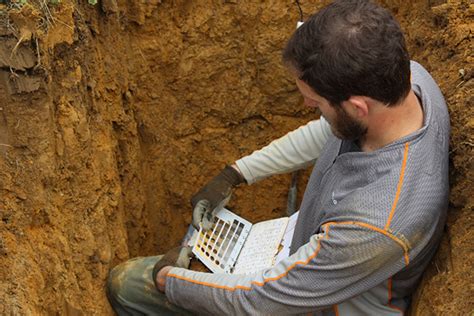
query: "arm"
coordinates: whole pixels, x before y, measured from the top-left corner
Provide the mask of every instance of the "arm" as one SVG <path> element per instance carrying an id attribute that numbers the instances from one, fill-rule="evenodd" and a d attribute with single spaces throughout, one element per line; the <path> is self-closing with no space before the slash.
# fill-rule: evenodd
<path id="1" fill-rule="evenodd" d="M 309 312 L 330 307 L 375 287 L 406 266 L 407 254 L 395 236 L 381 230 L 372 229 L 363 223 L 348 222 L 346 223 L 332 223 L 324 225 L 321 233 L 311 237 L 310 242 L 302 247 L 294 254 L 273 267 L 254 274 L 244 275 L 209 274 L 174 268 L 169 271 L 166 280 L 166 295 L 171 302 L 190 311 L 208 314 L 292 314 Z"/>
<path id="2" fill-rule="evenodd" d="M 271 175 L 288 172 L 302 168 L 314 162 L 319 156 L 321 151 L 332 132 L 329 125 L 323 117 L 319 120 L 313 121 L 297 129 L 274 141 L 267 146 L 239 160 L 232 167 L 228 166 L 213 178 L 192 197 L 191 202 L 193 209 L 193 225 L 197 228 L 201 222 L 207 230 L 210 226 L 210 220 L 212 211 L 221 206 L 225 206 L 230 197 L 233 188 L 243 182 L 250 184 Z"/>
<path id="3" fill-rule="evenodd" d="M 329 125 L 325 119 L 321 117 L 321 119 L 313 121 L 299 128 L 272 142 L 265 147 L 257 151 L 236 161 L 236 165 L 248 184 L 256 182 L 271 175 L 289 172 L 305 167 L 314 162 L 318 157 L 328 138 L 332 133 Z"/>

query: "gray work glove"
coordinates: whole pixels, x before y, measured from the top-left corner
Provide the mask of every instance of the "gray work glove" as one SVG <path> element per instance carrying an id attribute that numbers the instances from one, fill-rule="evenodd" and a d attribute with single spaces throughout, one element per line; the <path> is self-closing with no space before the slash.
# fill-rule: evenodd
<path id="1" fill-rule="evenodd" d="M 152 272 L 152 277 L 156 288 L 158 289 L 158 286 L 156 278 L 159 272 L 162 268 L 166 266 L 170 266 L 182 268 L 189 268 L 192 252 L 192 247 L 178 246 L 168 251 L 155 265 Z"/>
<path id="2" fill-rule="evenodd" d="M 232 192 L 233 187 L 245 182 L 244 178 L 237 170 L 230 166 L 226 166 L 218 175 L 213 178 L 198 192 L 192 197 L 191 202 L 193 209 L 193 220 L 192 225 L 197 229 L 199 229 L 199 223 L 201 223 L 204 230 L 210 229 L 212 225 L 213 211 L 218 210 L 225 206 L 229 200 Z"/>

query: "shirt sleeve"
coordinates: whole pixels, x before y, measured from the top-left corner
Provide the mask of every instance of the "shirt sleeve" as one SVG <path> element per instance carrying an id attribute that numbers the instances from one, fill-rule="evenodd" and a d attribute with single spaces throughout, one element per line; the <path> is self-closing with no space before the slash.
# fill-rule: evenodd
<path id="1" fill-rule="evenodd" d="M 198 314 L 238 315 L 277 314 L 295 314 L 311 312 L 330 307 L 368 290 L 386 280 L 408 264 L 408 251 L 400 239 L 383 230 L 363 223 L 349 222 L 324 224 L 321 233 L 312 236 L 309 242 L 301 247 L 292 255 L 271 268 L 256 273 L 245 275 L 214 274 L 197 272 L 178 268 L 173 268 L 168 275 L 166 285 L 166 295 L 172 303 Z"/>
<path id="2" fill-rule="evenodd" d="M 272 142 L 260 150 L 255 151 L 251 154 L 236 161 L 237 165 L 241 171 L 248 184 L 256 182 L 271 175 L 289 172 L 303 168 L 313 163 L 319 156 L 327 140 L 332 133 L 330 126 L 322 116 L 320 119 L 311 122 L 299 128 Z"/>

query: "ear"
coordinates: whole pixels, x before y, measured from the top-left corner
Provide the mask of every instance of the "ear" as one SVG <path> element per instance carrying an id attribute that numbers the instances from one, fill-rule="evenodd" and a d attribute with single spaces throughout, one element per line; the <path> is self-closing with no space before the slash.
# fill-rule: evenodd
<path id="1" fill-rule="evenodd" d="M 352 96 L 347 100 L 342 103 L 342 104 L 346 109 L 348 111 L 357 117 L 362 118 L 366 117 L 369 113 L 369 105 L 365 97 L 359 96 Z"/>

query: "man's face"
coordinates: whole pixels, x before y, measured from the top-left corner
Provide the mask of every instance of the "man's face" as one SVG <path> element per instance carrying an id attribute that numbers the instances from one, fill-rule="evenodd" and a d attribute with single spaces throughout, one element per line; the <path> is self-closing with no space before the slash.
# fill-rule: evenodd
<path id="1" fill-rule="evenodd" d="M 331 106 L 328 100 L 320 96 L 316 93 L 306 83 L 299 79 L 296 79 L 296 84 L 304 99 L 304 104 L 309 107 L 313 108 L 317 108 L 320 110 L 321 114 L 327 121 L 330 125 L 333 133 L 337 138 L 348 140 L 354 140 L 359 139 L 367 133 L 367 127 L 357 120 L 349 115 L 341 106 Z"/>

